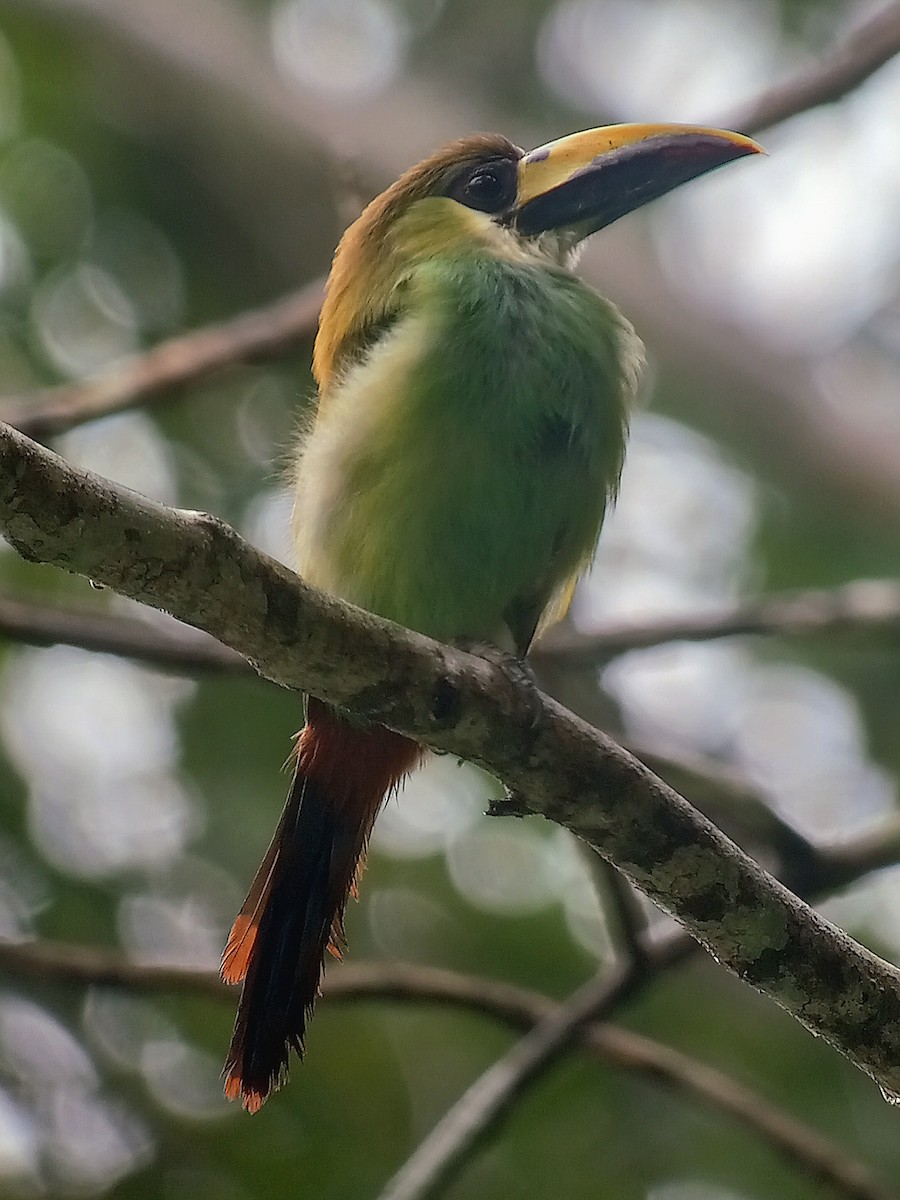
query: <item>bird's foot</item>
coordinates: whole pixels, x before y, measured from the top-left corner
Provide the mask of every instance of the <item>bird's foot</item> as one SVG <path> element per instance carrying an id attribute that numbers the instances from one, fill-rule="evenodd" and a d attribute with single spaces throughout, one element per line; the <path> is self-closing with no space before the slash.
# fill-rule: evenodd
<path id="1" fill-rule="evenodd" d="M 529 748 L 540 725 L 543 715 L 543 701 L 533 668 L 525 659 L 492 643 L 473 639 L 458 639 L 455 644 L 462 650 L 484 659 L 501 670 L 523 699 L 526 720 L 525 727 Z M 517 791 L 505 786 L 503 796 L 492 799 L 485 814 L 491 816 L 524 817 L 532 814 L 533 810 Z"/>
<path id="2" fill-rule="evenodd" d="M 543 701 L 534 671 L 526 659 L 492 643 L 475 639 L 457 639 L 454 644 L 460 649 L 484 659 L 492 665 L 498 667 L 523 696 L 527 714 L 527 727 L 530 733 L 535 733 L 540 724 L 543 713 Z"/>

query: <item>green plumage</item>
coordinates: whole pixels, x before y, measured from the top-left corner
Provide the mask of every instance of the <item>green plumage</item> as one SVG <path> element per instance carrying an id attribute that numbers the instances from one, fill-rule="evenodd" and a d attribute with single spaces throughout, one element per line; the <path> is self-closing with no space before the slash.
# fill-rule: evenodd
<path id="1" fill-rule="evenodd" d="M 526 262 L 473 253 L 422 261 L 405 277 L 394 321 L 346 370 L 318 420 L 300 461 L 295 529 L 301 554 L 300 573 L 370 610 L 443 640 L 470 638 L 505 641 L 504 629 L 523 653 L 545 608 L 589 562 L 622 467 L 628 411 L 640 362 L 640 342 L 613 306 L 568 272 L 536 257 Z"/>

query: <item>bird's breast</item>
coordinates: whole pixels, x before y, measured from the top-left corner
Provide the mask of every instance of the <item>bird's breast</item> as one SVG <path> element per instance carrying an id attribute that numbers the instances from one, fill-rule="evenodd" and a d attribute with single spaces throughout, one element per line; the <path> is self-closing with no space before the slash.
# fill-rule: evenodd
<path id="1" fill-rule="evenodd" d="M 517 596 L 551 591 L 589 558 L 621 467 L 628 404 L 635 380 L 640 344 L 614 308 L 575 279 L 561 272 L 492 262 L 426 264 L 412 280 L 408 306 L 400 318 L 330 392 L 298 459 L 294 529 L 299 571 L 313 583 L 381 614 L 440 638 L 491 636 Z"/>

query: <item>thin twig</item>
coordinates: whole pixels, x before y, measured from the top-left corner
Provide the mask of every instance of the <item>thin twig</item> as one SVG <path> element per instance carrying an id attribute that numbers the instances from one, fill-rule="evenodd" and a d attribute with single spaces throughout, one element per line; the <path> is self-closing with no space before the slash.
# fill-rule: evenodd
<path id="1" fill-rule="evenodd" d="M 755 134 L 800 113 L 841 99 L 859 86 L 900 51 L 900 4 L 889 5 L 850 31 L 823 56 L 819 62 L 797 76 L 769 89 L 754 101 L 726 118 L 726 126 Z"/>
<path id="2" fill-rule="evenodd" d="M 726 1112 L 752 1129 L 764 1140 L 817 1180 L 849 1200 L 896 1200 L 897 1193 L 878 1181 L 867 1166 L 854 1159 L 835 1144 L 788 1113 L 780 1111 L 767 1100 L 722 1072 L 652 1040 L 614 1026 L 607 1025 L 589 1029 L 585 1040 L 594 1049 L 603 1048 L 621 1067 L 642 1073 L 677 1090 L 706 1100 L 719 1111 Z"/>
<path id="3" fill-rule="evenodd" d="M 876 829 L 838 846 L 817 848 L 814 868 L 815 888 L 824 894 L 849 885 L 869 873 L 897 865 L 900 860 L 900 814 L 896 814 Z"/>
<path id="4" fill-rule="evenodd" d="M 884 1189 L 866 1167 L 812 1129 L 721 1072 L 640 1035 L 606 1024 L 592 1024 L 577 1031 L 580 1043 L 610 1065 L 646 1076 L 734 1117 L 804 1171 L 831 1187 L 847 1200 L 896 1200 L 895 1194 Z M 447 1004 L 481 1013 L 519 1028 L 528 1028 L 549 1017 L 559 1005 L 541 994 L 503 982 L 482 979 L 427 966 L 359 963 L 332 968 L 326 976 L 323 998 L 327 1003 L 376 1000 L 412 1003 Z M 0 968 L 20 978 L 55 983 L 133 988 L 145 993 L 187 993 L 219 1000 L 231 999 L 233 993 L 214 972 L 134 964 L 113 951 L 43 942 L 18 945 L 0 942 Z"/>
<path id="5" fill-rule="evenodd" d="M 773 635 L 785 637 L 818 636 L 835 633 L 860 634 L 900 633 L 900 579 L 858 580 L 830 589 L 809 589 L 776 595 L 715 612 L 623 624 L 583 635 L 572 632 L 550 632 L 536 644 L 531 653 L 533 657 L 601 665 L 621 654 L 674 641 L 705 641 L 744 635 Z"/>
<path id="6" fill-rule="evenodd" d="M 186 384 L 211 371 L 250 359 L 281 354 L 315 332 L 323 291 L 323 280 L 317 280 L 263 308 L 245 312 L 230 320 L 171 338 L 148 351 L 116 362 L 88 381 L 61 385 L 2 399 L 3 419 L 28 435 L 41 440 L 68 429 L 73 425 L 155 400 L 174 386 Z"/>
<path id="7" fill-rule="evenodd" d="M 223 983 L 216 971 L 136 962 L 125 957 L 119 950 L 41 939 L 25 942 L 0 941 L 0 970 L 19 978 L 53 985 L 105 987 L 149 994 L 185 994 L 233 1001 L 236 989 Z M 393 963 L 377 964 L 343 963 L 330 966 L 324 976 L 323 993 L 326 998 L 345 999 L 375 997 L 400 1000 L 453 1000 L 454 988 L 461 988 L 460 1004 L 464 1003 L 489 1015 L 503 1006 L 500 999 L 511 986 L 499 981 L 482 979 L 474 989 L 467 976 L 437 968 Z M 648 941 L 646 956 L 654 969 L 663 970 L 684 960 L 685 939 L 678 933 L 671 933 Z M 542 1018 L 559 1004 L 547 998 L 536 1019 Z M 484 1005 L 477 1003 L 477 996 L 486 997 Z"/>
<path id="8" fill-rule="evenodd" d="M 432 1195 L 450 1180 L 472 1150 L 512 1106 L 536 1073 L 542 1070 L 562 1052 L 577 1035 L 581 1027 L 592 1019 L 602 1018 L 632 986 L 635 976 L 629 965 L 616 965 L 600 971 L 569 998 L 546 1015 L 474 1082 L 418 1146 L 381 1193 L 379 1200 L 421 1200 Z"/>
<path id="9" fill-rule="evenodd" d="M 870 1169 L 795 1117 L 779 1110 L 758 1094 L 721 1072 L 646 1037 L 609 1024 L 591 1023 L 574 1031 L 584 1044 L 608 1062 L 626 1070 L 645 1074 L 655 1081 L 705 1101 L 743 1123 L 801 1169 L 848 1200 L 896 1200 L 897 1194 L 875 1179 Z M 398 976 L 407 968 L 394 968 L 399 974 L 392 982 L 391 998 L 459 1003 L 522 1025 L 548 1022 L 560 1006 L 534 993 L 506 983 L 474 979 L 431 968 L 409 968 L 410 976 L 404 981 Z M 427 1190 L 390 1191 L 391 1184 L 381 1198 L 405 1196 L 409 1200 L 429 1195 Z M 326 990 L 326 997 L 338 998 L 338 993 Z M 377 995 L 379 979 L 370 980 Z M 427 1180 L 428 1186 L 438 1183 L 437 1176 Z M 339 998 L 352 998 L 346 991 Z M 482 1083 L 480 1079 L 467 1096 Z M 522 1047 L 524 1038 L 513 1049 Z"/>

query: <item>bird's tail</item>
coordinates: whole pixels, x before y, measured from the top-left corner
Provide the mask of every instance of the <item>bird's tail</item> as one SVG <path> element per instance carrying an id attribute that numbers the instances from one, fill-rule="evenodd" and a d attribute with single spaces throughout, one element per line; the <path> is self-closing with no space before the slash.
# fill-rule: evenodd
<path id="1" fill-rule="evenodd" d="M 291 1047 L 302 1056 L 305 1028 L 318 994 L 326 949 L 339 956 L 344 941 L 343 918 L 347 897 L 355 892 L 372 826 L 386 794 L 418 763 L 422 752 L 416 744 L 382 727 L 364 729 L 347 724 L 320 702 L 310 698 L 306 725 L 297 739 L 294 775 L 284 812 L 244 904 L 234 924 L 223 956 L 222 977 L 228 983 L 244 982 L 224 1074 L 226 1094 L 253 1112 L 285 1080 Z"/>

